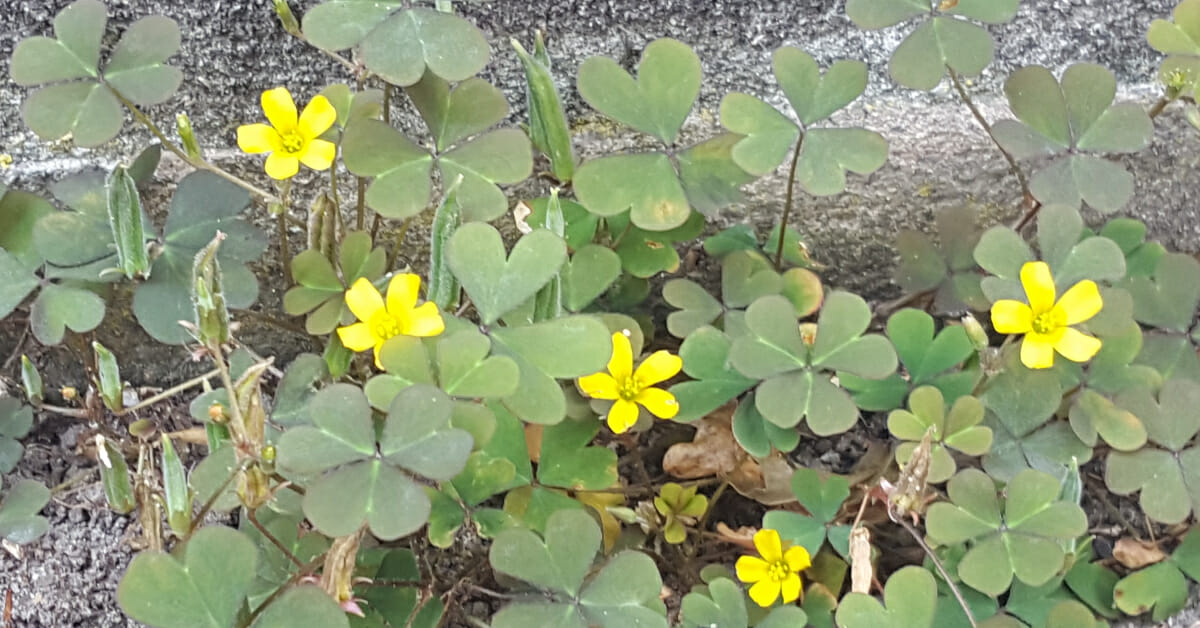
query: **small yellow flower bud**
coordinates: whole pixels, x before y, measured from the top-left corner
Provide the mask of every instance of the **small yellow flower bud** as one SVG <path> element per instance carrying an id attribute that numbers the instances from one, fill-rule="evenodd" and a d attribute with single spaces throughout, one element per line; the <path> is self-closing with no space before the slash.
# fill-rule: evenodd
<path id="1" fill-rule="evenodd" d="M 65 386 L 60 389 L 60 393 L 65 401 L 72 401 L 78 398 L 78 392 L 76 388 L 71 386 Z"/>
<path id="2" fill-rule="evenodd" d="M 966 333 L 977 351 L 981 351 L 988 347 L 990 343 L 986 332 L 981 325 L 971 314 L 964 316 L 961 322 Z"/>
<path id="3" fill-rule="evenodd" d="M 215 402 L 208 407 L 208 417 L 214 422 L 220 424 L 225 424 L 228 420 L 228 416 L 225 412 L 224 407 L 219 402 Z"/>

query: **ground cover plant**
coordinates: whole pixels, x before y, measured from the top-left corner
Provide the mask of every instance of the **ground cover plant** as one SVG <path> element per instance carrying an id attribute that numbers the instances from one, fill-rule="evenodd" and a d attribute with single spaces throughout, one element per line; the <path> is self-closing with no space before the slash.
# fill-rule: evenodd
<path id="1" fill-rule="evenodd" d="M 1186 0 L 1148 30 L 1148 44 L 1163 53 L 1163 96 L 1150 110 L 1118 100 L 1114 75 L 1097 64 L 1019 68 L 1004 84 L 1012 119 L 986 120 L 963 80 L 988 67 L 995 46 L 987 27 L 1014 19 L 1018 0 L 848 0 L 844 11 L 858 28 L 904 30 L 887 70 L 900 86 L 928 91 L 947 80 L 1007 162 L 1024 199 L 1012 224 L 984 223 L 968 204 L 938 214 L 934 233 L 898 234 L 900 300 L 877 304 L 823 282 L 792 212 L 800 197 L 842 194 L 848 179 L 886 168 L 888 141 L 872 129 L 836 127 L 833 116 L 864 93 L 868 67 L 850 59 L 823 68 L 803 49 L 782 46 L 771 57 L 784 111 L 743 92 L 722 98 L 717 132 L 692 144 L 680 140 L 703 81 L 698 57 L 685 42 L 660 38 L 644 48 L 633 72 L 602 56 L 567 70 L 554 66 L 541 39 L 496 52 L 455 4 L 327 0 L 297 17 L 285 0 L 273 2 L 280 27 L 341 63 L 347 74 L 314 95 L 262 85 L 262 120 L 246 120 L 228 140 L 261 164 L 273 186 L 245 181 L 208 160 L 185 113 L 161 127 L 162 109 L 185 78 L 171 63 L 182 34 L 170 17 L 142 16 L 106 46 L 107 7 L 98 0 L 77 0 L 14 50 L 10 78 L 29 89 L 21 116 L 40 137 L 90 148 L 114 139 L 131 117 L 159 140 L 111 171 L 88 170 L 55 183 L 52 200 L 0 186 L 0 316 L 23 319 L 36 343 L 69 345 L 87 365 L 91 385 L 80 391 L 44 379 L 28 356 L 19 361 L 24 399 L 0 396 L 0 473 L 14 470 L 37 412 L 89 421 L 108 506 L 138 520 L 140 551 L 123 575 L 116 599 L 129 617 L 152 626 L 668 627 L 1093 626 L 1141 614 L 1157 622 L 1183 609 L 1191 580 L 1199 581 L 1200 433 L 1200 261 L 1147 240 L 1143 223 L 1114 215 L 1131 201 L 1135 180 L 1115 156 L 1148 148 L 1158 114 L 1179 107 L 1200 127 L 1200 0 Z M 185 346 L 213 370 L 144 399 L 123 383 L 117 348 L 103 346 L 92 333 L 114 309 L 128 311 L 157 343 Z M 274 247 L 288 284 L 281 311 L 320 348 L 281 365 L 238 340 L 238 321 L 259 298 L 254 264 Z M 564 76 L 594 110 L 645 141 L 645 150 L 578 160 L 555 81 Z M 0 484 L 0 538 L 10 547 L 44 535 L 50 489 L 26 478 Z M 766 235 L 744 225 L 706 230 L 751 181 L 785 168 L 785 212 Z M 806 444 L 877 425 L 881 452 L 844 475 L 798 464 Z M 525 71 L 528 121 L 503 127 L 510 106 L 500 90 L 478 76 L 493 54 L 515 54 Z M 1098 544 L 1084 495 L 1136 502 L 1147 523 Z M 189 166 L 166 207 L 147 208 L 145 188 L 166 150 Z M 455 583 L 437 579 L 435 556 L 482 538 L 487 558 Z M 701 237 L 720 274 L 707 283 L 680 278 L 677 245 Z M 135 412 L 176 397 L 185 400 L 197 429 L 171 433 Z M 430 224 L 429 260 L 418 269 L 397 264 L 412 222 Z M 392 124 L 395 108 L 412 106 L 426 127 L 413 135 Z M 495 602 L 488 619 L 462 612 L 465 595 Z M 508 187 L 537 177 L 545 196 L 515 199 Z M 307 236 L 301 251 L 286 236 L 295 225 Z M 300 172 L 316 172 L 318 186 L 295 185 Z M 379 237 L 387 226 L 400 226 L 394 243 Z"/>

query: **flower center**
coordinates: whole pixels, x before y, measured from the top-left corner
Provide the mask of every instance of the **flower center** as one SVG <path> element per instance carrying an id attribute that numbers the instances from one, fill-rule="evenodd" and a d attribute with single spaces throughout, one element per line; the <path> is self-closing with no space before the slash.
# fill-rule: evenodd
<path id="1" fill-rule="evenodd" d="M 1033 318 L 1031 324 L 1033 331 L 1040 334 L 1049 334 L 1063 326 L 1062 316 L 1056 310 L 1052 309 L 1048 311 L 1036 314 Z"/>
<path id="2" fill-rule="evenodd" d="M 381 340 L 387 340 L 402 333 L 402 323 L 400 319 L 385 311 L 381 311 L 371 318 L 369 325 L 372 335 Z"/>
<path id="3" fill-rule="evenodd" d="M 639 394 L 643 388 L 640 382 L 636 376 L 631 376 L 619 384 L 618 396 L 623 400 L 628 401 L 633 401 Z"/>
<path id="4" fill-rule="evenodd" d="M 769 564 L 768 569 L 768 578 L 774 582 L 782 582 L 788 578 L 792 573 L 792 571 L 785 561 L 778 561 Z"/>
<path id="5" fill-rule="evenodd" d="M 290 154 L 294 154 L 300 152 L 304 145 L 304 138 L 297 130 L 280 134 L 282 147 L 284 152 Z"/>

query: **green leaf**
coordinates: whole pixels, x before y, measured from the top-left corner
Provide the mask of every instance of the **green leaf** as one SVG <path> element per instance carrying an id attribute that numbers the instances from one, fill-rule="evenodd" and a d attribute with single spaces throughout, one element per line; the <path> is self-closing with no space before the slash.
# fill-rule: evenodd
<path id="1" fill-rule="evenodd" d="M 828 375 L 811 371 L 786 374 L 769 379 L 759 386 L 755 405 L 765 418 L 781 428 L 794 427 L 800 420 L 807 419 L 809 428 L 820 437 L 844 432 L 850 429 L 858 419 L 859 412 L 848 394 L 833 383 Z"/>
<path id="2" fill-rule="evenodd" d="M 402 7 L 404 3 L 394 0 L 375 1 L 371 0 L 331 0 L 314 7 L 305 14 L 302 25 L 303 33 L 312 44 L 322 49 L 334 51 L 347 49 L 359 44 L 368 33 L 393 12 Z"/>
<path id="3" fill-rule="evenodd" d="M 591 57 L 580 66 L 578 77 L 578 91 L 588 104 L 608 116 L 639 131 L 656 137 L 666 144 L 673 144 L 677 139 L 679 129 L 690 111 L 699 92 L 701 80 L 701 68 L 699 58 L 687 45 L 669 38 L 662 38 L 650 43 L 643 52 L 636 80 L 611 58 Z"/>
<path id="4" fill-rule="evenodd" d="M 679 414 L 673 420 L 680 422 L 687 422 L 703 417 L 751 387 L 756 381 L 744 376 L 731 366 L 729 358 L 732 342 L 728 336 L 714 328 L 705 326 L 689 334 L 680 346 L 679 355 L 683 362 L 683 372 L 694 380 L 673 385 L 670 389 L 680 406 Z"/>
<path id="5" fill-rule="evenodd" d="M 934 336 L 934 319 L 920 310 L 905 308 L 890 316 L 887 323 L 887 334 L 894 346 L 899 359 L 908 371 L 915 385 L 929 382 L 936 376 L 964 362 L 974 353 L 974 348 L 962 326 L 946 326 Z"/>
<path id="6" fill-rule="evenodd" d="M 884 586 L 884 600 L 886 607 L 870 596 L 862 593 L 851 593 L 846 595 L 838 606 L 836 616 L 838 625 L 845 628 L 887 627 L 892 628 L 918 628 L 931 626 L 936 609 L 937 593 L 936 581 L 928 571 L 916 566 L 908 566 L 891 575 Z"/>
<path id="7" fill-rule="evenodd" d="M 844 60 L 833 63 L 823 77 L 813 56 L 797 48 L 783 45 L 773 53 L 772 61 L 774 73 L 789 102 L 800 120 L 806 126 L 822 121 L 846 106 L 862 94 L 867 84 L 867 64 L 854 60 Z"/>
<path id="8" fill-rule="evenodd" d="M 514 246 L 510 255 L 506 256 L 502 237 L 494 227 L 480 223 L 471 223 L 460 227 L 450 239 L 447 250 L 449 266 L 461 283 L 481 316 L 483 324 L 489 325 L 530 298 L 558 272 L 566 258 L 566 246 L 562 239 L 548 231 L 538 230 L 524 236 Z"/>
<path id="9" fill-rule="evenodd" d="M 352 121 L 347 125 L 342 142 L 343 157 L 347 170 L 356 175 L 375 178 L 367 188 L 366 204 L 388 218 L 401 219 L 416 215 L 427 207 L 431 195 L 430 172 L 434 158 L 427 151 L 387 124 L 378 120 L 364 118 Z"/>
<path id="10" fill-rule="evenodd" d="M 4 249 L 0 247 L 0 318 L 7 317 L 16 307 L 20 305 L 29 294 L 41 284 L 38 277 L 31 272 L 29 267 L 19 259 Z"/>
<path id="11" fill-rule="evenodd" d="M 566 412 L 566 400 L 556 378 L 574 378 L 604 370 L 611 353 L 611 334 L 606 326 L 597 319 L 587 316 L 570 316 L 521 327 L 494 329 L 490 333 L 495 354 L 505 355 L 516 361 L 521 373 L 517 392 L 503 400 L 504 406 L 523 420 L 536 423 L 553 424 L 562 420 Z"/>
<path id="12" fill-rule="evenodd" d="M 507 396 L 516 391 L 519 380 L 519 370 L 517 364 L 509 358 L 502 356 L 488 356 L 492 344 L 488 337 L 473 329 L 468 329 L 445 336 L 438 341 L 438 369 L 440 385 L 447 394 L 465 398 L 486 398 Z"/>
<path id="13" fill-rule="evenodd" d="M 621 274 L 621 258 L 610 249 L 598 245 L 590 244 L 577 250 L 568 262 L 562 267 L 561 274 L 563 280 L 564 298 L 567 309 L 577 312 L 585 308 L 606 291 Z"/>
<path id="14" fill-rule="evenodd" d="M 172 19 L 159 15 L 151 15 L 138 20 L 128 27 L 122 35 L 104 71 L 104 81 L 126 98 L 138 105 L 149 106 L 159 104 L 171 98 L 182 82 L 183 74 L 178 68 L 165 65 L 165 61 L 179 50 L 181 39 L 180 26 Z"/>
<path id="15" fill-rule="evenodd" d="M 928 91 L 936 87 L 941 81 L 948 66 L 962 76 L 977 76 L 993 60 L 994 42 L 986 30 L 974 24 L 948 17 L 935 17 L 919 25 L 900 45 L 893 53 L 889 65 L 889 72 L 895 81 L 909 88 Z"/>
<path id="16" fill-rule="evenodd" d="M 578 594 L 601 542 L 601 530 L 586 512 L 579 510 L 557 512 L 549 518 L 543 538 L 539 538 L 533 531 L 519 528 L 503 531 L 495 539 L 489 553 L 489 561 L 495 570 L 542 588 L 574 596 Z"/>
<path id="17" fill-rule="evenodd" d="M 1184 608 L 1188 597 L 1188 588 L 1186 579 L 1176 566 L 1168 562 L 1164 562 L 1150 566 L 1126 576 L 1116 583 L 1114 590 L 1114 598 L 1117 608 L 1129 615 L 1140 615 L 1152 610 L 1151 618 L 1156 622 L 1160 622 L 1176 614 Z"/>
<path id="18" fill-rule="evenodd" d="M 239 215 L 249 204 L 249 195 L 239 187 L 209 172 L 198 171 L 188 175 L 178 184 L 167 217 L 161 255 L 154 262 L 149 280 L 137 287 L 133 300 L 133 311 L 140 325 L 156 340 L 170 344 L 181 344 L 192 339 L 177 321 L 195 321 L 195 309 L 192 298 L 192 266 L 197 253 L 211 242 L 218 231 L 226 235 L 216 256 L 222 268 L 226 304 L 232 308 L 247 308 L 257 299 L 258 287 L 256 278 L 245 264 L 258 258 L 266 247 L 265 235 Z"/>
<path id="19" fill-rule="evenodd" d="M 988 455 L 984 457 L 983 467 L 993 477 L 1002 481 L 1009 481 L 1019 472 L 1030 468 L 1056 475 L 1063 475 L 1069 468 L 1073 459 L 1079 464 L 1083 464 L 1092 458 L 1092 448 L 1082 443 L 1067 423 L 1055 422 L 1018 438 L 1008 431 L 1003 423 L 990 416 L 985 423 L 993 431 L 993 441 Z"/>
<path id="20" fill-rule="evenodd" d="M 1200 25 L 1198 21 L 1200 10 L 1196 0 L 1182 0 L 1174 9 L 1174 23 L 1161 19 L 1153 20 L 1147 32 L 1147 40 L 1154 49 L 1169 55 L 1179 55 L 1200 56 Z"/>
<path id="21" fill-rule="evenodd" d="M 59 140 L 70 135 L 76 145 L 87 148 L 95 147 L 105 143 L 117 135 L 124 122 L 124 113 L 119 102 L 109 89 L 98 83 L 90 81 L 79 81 L 52 85 L 38 89 L 25 100 L 22 111 L 25 122 L 40 138 L 49 141 Z"/>
<path id="22" fill-rule="evenodd" d="M 0 248 L 30 269 L 35 268 L 42 263 L 43 257 L 38 251 L 34 241 L 34 228 L 42 217 L 55 212 L 54 207 L 44 199 L 36 195 L 10 188 L 6 190 L 0 183 L 0 224 L 3 228 L 0 232 Z M 4 308 L 0 305 L 0 314 L 6 315 Z"/>
<path id="23" fill-rule="evenodd" d="M 790 302 L 780 296 L 765 296 L 752 303 L 745 313 L 745 323 L 750 334 L 735 337 L 730 353 L 730 360 L 735 368 L 749 378 L 764 378 L 803 368 L 807 363 L 808 349 L 801 337 L 796 321 L 795 311 Z"/>
<path id="24" fill-rule="evenodd" d="M 846 371 L 858 376 L 880 380 L 895 371 L 898 361 L 892 345 L 885 337 L 875 334 L 860 335 L 867 329 L 871 316 L 869 307 L 862 298 L 849 292 L 833 291 L 828 294 L 818 318 L 816 337 L 811 350 L 811 363 L 824 369 Z"/>
<path id="25" fill-rule="evenodd" d="M 720 118 L 722 126 L 731 132 L 746 136 L 733 147 L 732 158 L 739 166 L 751 174 L 762 176 L 774 171 L 787 157 L 790 148 L 798 136 L 798 129 L 792 121 L 769 105 L 755 97 L 740 93 L 730 93 L 723 98 L 720 105 Z"/>
<path id="26" fill-rule="evenodd" d="M 663 299 L 678 310 L 670 313 L 667 318 L 667 329 L 674 337 L 686 339 L 697 330 L 710 324 L 723 313 L 722 305 L 705 289 L 697 283 L 684 279 L 671 279 L 664 284 L 662 290 Z"/>
<path id="27" fill-rule="evenodd" d="M 1200 263 L 1188 255 L 1177 253 L 1166 254 L 1159 262 L 1152 277 L 1131 277 L 1123 285 L 1132 294 L 1134 305 L 1134 317 L 1143 324 L 1178 332 L 1186 332 L 1191 325 L 1194 313 L 1200 303 Z"/>
<path id="28" fill-rule="evenodd" d="M 1134 195 L 1134 181 L 1132 175 L 1119 164 L 1090 155 L 1071 155 L 1060 159 L 1036 173 L 1030 180 L 1031 191 L 1037 199 L 1046 204 L 1063 204 L 1077 207 L 1083 202 L 1103 213 L 1111 213 L 1124 207 Z"/>
<path id="29" fill-rule="evenodd" d="M 588 446 L 600 430 L 601 422 L 589 419 L 579 420 L 567 420 L 543 429 L 541 454 L 538 467 L 538 480 L 542 485 L 585 490 L 599 490 L 613 486 L 617 480 L 617 454 L 607 448 Z"/>
<path id="30" fill-rule="evenodd" d="M 735 251 L 726 256 L 722 261 L 722 299 L 726 307 L 744 307 L 765 296 L 781 294 L 783 287 L 782 277 L 776 272 L 768 259 L 757 251 Z"/>
<path id="31" fill-rule="evenodd" d="M 465 221 L 482 221 L 493 220 L 504 214 L 508 207 L 507 199 L 497 185 L 519 183 L 530 176 L 533 165 L 530 143 L 525 133 L 517 129 L 498 129 L 477 137 L 441 155 L 438 161 L 443 183 L 455 181 L 460 175 L 464 178 L 457 191 L 458 201 L 463 207 Z"/>
<path id="32" fill-rule="evenodd" d="M 923 0 L 848 0 L 846 4 L 846 14 L 860 29 L 873 30 L 888 27 L 917 16 L 930 13 L 930 5 Z"/>
<path id="33" fill-rule="evenodd" d="M 846 188 L 845 171 L 866 175 L 878 170 L 886 161 L 888 149 L 886 141 L 880 134 L 863 129 L 811 129 L 803 139 L 803 148 L 797 168 L 797 179 L 807 192 L 815 196 L 825 196 L 839 194 Z"/>
<path id="34" fill-rule="evenodd" d="M 490 48 L 481 31 L 468 21 L 452 14 L 426 9 L 409 9 L 392 15 L 371 29 L 361 41 L 359 50 L 362 61 L 367 68 L 390 83 L 402 86 L 411 85 L 419 81 L 427 69 L 445 80 L 454 82 L 466 80 L 482 70 L 490 57 Z M 311 13 L 305 17 L 305 30 L 307 31 Z"/>
<path id="35" fill-rule="evenodd" d="M 432 386 L 421 384 L 402 390 L 391 403 L 379 440 L 379 451 L 384 460 L 405 470 L 438 481 L 448 481 L 461 471 L 473 447 L 472 437 L 467 431 L 450 426 L 454 405 L 446 393 Z"/>
<path id="36" fill-rule="evenodd" d="M 335 628 L 344 627 L 349 628 L 350 624 L 345 613 L 332 598 L 316 585 L 306 585 L 289 589 L 281 596 L 272 602 L 253 624 L 251 628 L 286 628 L 299 625 L 321 626 L 323 628 Z"/>
<path id="37" fill-rule="evenodd" d="M 684 596 L 681 605 L 681 621 L 684 628 L 747 628 L 747 611 L 744 594 L 740 587 L 728 578 L 719 578 L 709 583 L 707 594 L 695 591 Z"/>
<path id="38" fill-rule="evenodd" d="M 1057 409 L 1061 402 L 1062 392 L 1058 379 L 1053 373 L 1026 369 L 1007 369 L 992 380 L 980 398 L 984 404 L 1015 437 L 1023 437 L 1044 424 Z"/>
<path id="39" fill-rule="evenodd" d="M 494 412 L 496 422 L 493 434 L 484 447 L 469 456 L 463 471 L 453 481 L 455 490 L 467 505 L 475 506 L 492 496 L 511 489 L 529 485 L 533 476 L 522 422 L 503 408 L 494 404 L 489 406 Z"/>
<path id="40" fill-rule="evenodd" d="M 0 397 L 0 474 L 6 474 L 12 471 L 21 457 L 23 448 L 19 440 L 27 435 L 32 427 L 33 419 L 33 408 L 24 405 L 14 397 Z"/>
<path id="41" fill-rule="evenodd" d="M 220 526 L 207 526 L 198 531 L 187 543 L 182 553 L 182 560 L 163 551 L 145 551 L 135 557 L 123 577 L 117 591 L 118 601 L 124 611 L 137 621 L 164 627 L 207 626 L 222 628 L 232 625 L 255 576 L 258 550 L 246 536 L 234 530 Z"/>
<path id="42" fill-rule="evenodd" d="M 11 486 L 0 501 L 0 538 L 15 544 L 27 544 L 44 535 L 50 529 L 48 520 L 38 514 L 49 501 L 51 496 L 50 490 L 35 480 L 21 479 Z"/>
<path id="43" fill-rule="evenodd" d="M 574 186 L 579 202 L 594 214 L 607 217 L 629 211 L 634 224 L 649 231 L 666 231 L 683 225 L 691 213 L 689 202 L 667 155 L 660 153 L 647 153 L 600 157 L 584 163 L 575 174 Z"/>
<path id="44" fill-rule="evenodd" d="M 1132 451 L 1140 448 L 1145 444 L 1147 436 L 1146 429 L 1136 414 L 1115 406 L 1113 402 L 1091 389 L 1084 389 L 1079 394 L 1069 412 L 1070 423 L 1076 434 L 1085 444 L 1094 445 L 1098 436 L 1115 449 L 1121 451 Z"/>
<path id="45" fill-rule="evenodd" d="M 30 329 L 39 342 L 49 345 L 57 344 L 63 340 L 66 329 L 79 333 L 83 333 L 93 330 L 102 322 L 105 311 L 105 303 L 98 295 L 91 291 L 59 284 L 46 284 L 33 302 L 30 311 Z"/>
<path id="46" fill-rule="evenodd" d="M 707 216 L 715 216 L 719 210 L 742 201 L 743 196 L 740 188 L 757 178 L 738 165 L 733 155 L 735 147 L 742 139 L 741 135 L 726 133 L 701 142 L 685 149 L 677 154 L 679 176 L 689 202 L 694 209 Z"/>
<path id="47" fill-rule="evenodd" d="M 503 120 L 508 114 L 508 104 L 502 92 L 488 82 L 478 78 L 470 78 L 451 88 L 445 80 L 427 72 L 419 82 L 404 89 L 420 113 L 436 143 L 437 151 L 443 151 L 462 140 L 485 131 Z"/>
<path id="48" fill-rule="evenodd" d="M 649 556 L 629 549 L 612 557 L 604 566 L 584 587 L 579 598 L 580 607 L 589 624 L 605 628 L 623 628 L 629 626 L 645 626 L 649 628 L 668 628 L 665 611 L 659 598 L 663 586 L 657 565 Z"/>

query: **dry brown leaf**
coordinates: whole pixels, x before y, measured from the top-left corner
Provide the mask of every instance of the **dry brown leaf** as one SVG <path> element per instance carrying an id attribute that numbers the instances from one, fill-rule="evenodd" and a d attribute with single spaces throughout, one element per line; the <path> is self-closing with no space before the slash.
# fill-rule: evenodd
<path id="1" fill-rule="evenodd" d="M 525 438 L 530 460 L 534 463 L 539 463 L 543 434 L 543 425 L 530 423 L 525 425 Z"/>
<path id="2" fill-rule="evenodd" d="M 1165 554 L 1156 544 L 1128 537 L 1121 537 L 1115 544 L 1113 551 L 1113 557 L 1124 566 L 1131 569 L 1137 569 L 1160 562 L 1166 558 Z"/>
<path id="3" fill-rule="evenodd" d="M 873 568 L 871 564 L 871 554 L 870 535 L 868 529 L 860 526 L 852 529 L 849 539 L 849 555 L 851 567 L 851 592 L 869 594 L 873 576 Z"/>
<path id="4" fill-rule="evenodd" d="M 748 458 L 741 467 L 725 477 L 733 488 L 742 495 L 765 505 L 774 506 L 795 502 L 796 498 L 791 489 L 791 480 L 794 469 L 779 452 L 774 452 L 767 458 L 756 461 L 752 458 Z"/>
<path id="5" fill-rule="evenodd" d="M 759 530 L 746 526 L 739 527 L 736 531 L 723 522 L 716 523 L 716 531 L 723 541 L 736 545 L 750 551 L 756 551 L 752 536 Z"/>
<path id="6" fill-rule="evenodd" d="M 611 552 L 621 533 L 621 524 L 607 508 L 613 506 L 624 506 L 626 497 L 620 493 L 582 492 L 576 496 L 577 501 L 592 509 L 599 517 L 601 522 L 603 543 L 605 553 Z"/>
<path id="7" fill-rule="evenodd" d="M 683 479 L 694 479 L 715 476 L 725 476 L 733 473 L 752 459 L 738 444 L 732 433 L 732 416 L 737 403 L 732 401 L 692 424 L 697 428 L 691 442 L 676 443 L 667 450 L 662 462 L 664 471 L 676 478 Z"/>

